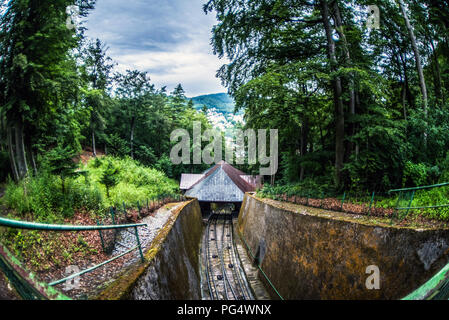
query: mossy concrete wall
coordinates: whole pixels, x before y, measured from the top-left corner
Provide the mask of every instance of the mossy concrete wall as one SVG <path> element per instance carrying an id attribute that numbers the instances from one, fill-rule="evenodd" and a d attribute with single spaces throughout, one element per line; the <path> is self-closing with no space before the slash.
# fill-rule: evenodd
<path id="1" fill-rule="evenodd" d="M 201 299 L 200 280 L 199 254 L 202 231 L 202 221 L 200 208 L 197 200 L 190 200 L 174 212 L 172 216 L 154 240 L 150 248 L 145 253 L 145 263 L 140 263 L 132 266 L 98 295 L 95 299 L 114 300 L 120 299 L 135 300 L 182 300 Z"/>
<path id="2" fill-rule="evenodd" d="M 271 200 L 262 200 L 246 193 L 239 216 L 238 230 L 254 254 L 258 252 L 263 270 L 284 299 L 400 299 L 416 289 L 447 264 L 449 257 L 449 230 L 432 230 L 405 228 L 367 222 L 356 217 L 344 216 L 336 213 L 295 205 L 290 206 Z M 366 281 L 371 274 L 366 274 L 367 266 L 377 265 L 380 272 L 380 290 L 367 290 Z"/>

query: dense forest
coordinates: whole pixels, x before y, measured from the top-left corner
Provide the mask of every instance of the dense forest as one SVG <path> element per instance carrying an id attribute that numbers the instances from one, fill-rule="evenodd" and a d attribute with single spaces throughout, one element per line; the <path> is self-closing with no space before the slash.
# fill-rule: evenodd
<path id="1" fill-rule="evenodd" d="M 449 3 L 445 1 L 384 0 L 378 1 L 349 1 L 211 0 L 204 4 L 204 13 L 216 15 L 218 21 L 211 33 L 214 54 L 230 60 L 217 72 L 236 104 L 236 112 L 244 112 L 246 128 L 279 129 L 280 142 L 279 153 L 280 168 L 274 180 L 281 185 L 306 183 L 339 191 L 356 190 L 384 192 L 392 188 L 449 181 L 449 43 L 448 39 Z M 66 7 L 75 4 L 79 6 L 81 16 L 86 18 L 96 5 L 94 0 L 13 0 L 2 2 L 0 28 L 0 180 L 18 183 L 47 174 L 60 177 L 63 192 L 66 180 L 79 176 L 81 168 L 71 162 L 85 150 L 121 158 L 130 158 L 140 164 L 163 172 L 170 178 L 179 179 L 181 172 L 200 172 L 208 168 L 200 165 L 173 165 L 169 158 L 171 146 L 170 133 L 178 127 L 192 131 L 193 121 L 200 121 L 204 128 L 212 127 L 199 104 L 209 104 L 207 96 L 195 101 L 186 98 L 181 84 L 171 92 L 152 84 L 148 73 L 142 70 L 115 71 L 115 63 L 108 55 L 108 46 L 99 39 L 88 39 L 84 27 L 68 28 Z M 367 22 L 371 13 L 365 8 L 376 4 L 380 12 L 379 28 L 370 28 Z M 257 174 L 257 166 L 244 165 L 242 170 Z M 232 100 L 225 99 L 222 106 L 228 109 Z"/>
<path id="2" fill-rule="evenodd" d="M 37 174 L 49 156 L 72 158 L 80 153 L 83 148 L 90 148 L 95 156 L 99 148 L 105 154 L 121 157 L 128 156 L 144 164 L 165 172 L 170 177 L 179 177 L 180 172 L 205 169 L 185 168 L 181 166 L 174 167 L 169 160 L 170 148 L 170 133 L 177 128 L 190 128 L 193 121 L 201 121 L 204 127 L 209 127 L 204 114 L 195 110 L 191 101 L 187 99 L 181 84 L 168 94 L 165 88 L 155 88 L 146 72 L 132 69 L 123 74 L 114 72 L 114 63 L 107 55 L 107 46 L 99 39 L 87 39 L 81 26 L 78 30 L 66 28 L 66 7 L 75 3 L 81 7 L 81 16 L 86 16 L 94 7 L 96 1 L 3 1 L 0 29 L 0 95 L 1 141 L 0 146 L 1 180 L 9 175 L 17 182 L 29 174 Z M 52 153 L 47 152 L 57 147 L 66 152 Z"/>
<path id="3" fill-rule="evenodd" d="M 170 140 L 176 128 L 193 132 L 194 123 L 200 122 L 202 129 L 221 129 L 221 141 L 229 142 L 231 129 L 279 129 L 279 170 L 255 191 L 255 197 L 265 198 L 267 207 L 275 199 L 277 207 L 307 214 L 300 205 L 324 210 L 327 220 L 329 210 L 356 215 L 360 222 L 384 226 L 388 223 L 414 228 L 429 227 L 448 227 L 449 217 L 449 0 L 205 0 L 198 13 L 216 16 L 216 23 L 210 32 L 210 43 L 214 54 L 228 62 L 215 72 L 229 92 L 188 99 L 181 83 L 172 90 L 156 86 L 147 70 L 122 70 L 110 56 L 108 42 L 87 37 L 85 23 L 96 6 L 97 0 L 0 0 L 0 218 L 46 223 L 95 226 L 144 221 L 156 238 L 146 256 L 156 257 L 171 228 L 178 228 L 177 217 L 182 212 L 173 202 L 185 201 L 178 184 L 182 173 L 200 173 L 210 168 L 207 164 L 174 164 L 170 158 L 172 147 L 180 142 Z M 83 263 L 85 271 L 93 260 L 101 264 L 112 262 L 105 246 L 102 232 L 70 234 L 0 227 L 0 241 L 31 270 L 45 276 L 45 280 L 61 278 L 65 267 Z M 418 252 L 421 263 L 444 245 L 425 242 Z M 240 172 L 212 177 L 247 191 L 235 179 Z M 247 162 L 237 168 L 249 174 L 258 175 L 260 167 Z M 131 250 L 114 232 L 111 242 Z M 80 25 L 73 20 L 69 8 L 79 9 Z M 253 261 L 258 262 L 265 245 L 261 241 Z M 210 212 L 208 232 L 219 211 L 215 209 Z M 133 226 L 137 243 L 144 261 L 138 228 Z M 206 133 L 200 141 L 201 147 L 216 145 L 206 140 Z M 190 135 L 190 151 L 196 149 L 198 141 Z M 110 280 L 109 272 L 100 278 L 102 285 Z M 182 37 L 160 31 L 159 37 Z M 338 213 L 338 222 L 353 221 Z M 431 185 L 399 191 L 392 189 Z M 140 7 L 152 1 L 136 1 Z M 221 245 L 225 244 L 223 227 Z M 258 145 L 258 153 L 266 151 Z M 192 248 L 193 240 L 185 243 Z M 228 264 L 235 271 L 237 265 Z"/>
<path id="4" fill-rule="evenodd" d="M 218 21 L 213 30 L 212 44 L 216 54 L 232 61 L 220 69 L 218 74 L 236 101 L 238 110 L 244 110 L 247 128 L 280 128 L 280 169 L 276 180 L 282 184 L 309 181 L 343 190 L 351 189 L 385 191 L 395 187 L 420 185 L 449 180 L 449 91 L 449 1 L 381 0 L 374 1 L 286 0 L 211 0 L 203 7 L 206 13 L 216 15 Z M 380 12 L 379 28 L 368 28 L 367 21 L 372 13 L 367 10 L 368 5 L 377 5 Z"/>

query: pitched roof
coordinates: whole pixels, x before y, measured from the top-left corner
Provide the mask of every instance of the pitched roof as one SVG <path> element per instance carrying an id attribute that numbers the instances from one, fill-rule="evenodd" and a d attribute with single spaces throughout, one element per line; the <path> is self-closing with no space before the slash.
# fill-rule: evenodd
<path id="1" fill-rule="evenodd" d="M 204 174 L 182 174 L 181 178 L 180 189 L 183 190 L 187 190 L 191 188 L 194 185 L 201 179 L 204 177 Z"/>
<path id="2" fill-rule="evenodd" d="M 181 182 L 181 188 L 190 185 L 187 189 L 186 195 L 197 197 L 199 201 L 212 201 L 233 202 L 242 201 L 244 193 L 255 191 L 258 186 L 256 182 L 260 181 L 260 177 L 249 176 L 224 161 L 221 161 L 213 167 L 204 172 L 202 175 L 183 175 Z M 190 182 L 198 178 L 198 180 L 192 184 Z"/>

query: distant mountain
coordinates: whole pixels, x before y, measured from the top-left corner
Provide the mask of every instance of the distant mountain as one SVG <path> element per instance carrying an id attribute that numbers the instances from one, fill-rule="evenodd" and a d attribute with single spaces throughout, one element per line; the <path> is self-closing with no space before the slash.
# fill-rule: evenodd
<path id="1" fill-rule="evenodd" d="M 221 93 L 217 94 L 204 95 L 192 98 L 195 108 L 201 111 L 204 105 L 209 109 L 215 109 L 217 112 L 225 114 L 234 113 L 235 103 L 233 99 L 229 95 L 225 93 Z"/>
<path id="2" fill-rule="evenodd" d="M 216 94 L 204 95 L 192 98 L 194 105 L 195 109 L 202 111 L 205 105 L 207 109 L 206 115 L 213 127 L 219 129 L 227 134 L 233 130 L 238 123 L 243 123 L 243 112 L 240 112 L 234 115 L 235 104 L 234 100 L 226 93 L 220 93 Z"/>

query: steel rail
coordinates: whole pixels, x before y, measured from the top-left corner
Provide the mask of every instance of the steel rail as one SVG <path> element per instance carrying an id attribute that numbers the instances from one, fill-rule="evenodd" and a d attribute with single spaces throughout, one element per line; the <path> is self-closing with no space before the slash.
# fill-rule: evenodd
<path id="1" fill-rule="evenodd" d="M 261 271 L 262 275 L 264 276 L 268 283 L 281 300 L 285 300 L 284 299 L 280 294 L 276 288 L 263 270 L 260 265 L 256 263 L 257 268 Z M 252 258 L 254 259 L 256 258 L 251 249 L 247 243 L 243 235 L 244 234 L 240 234 L 240 237 L 243 241 Z"/>
<path id="2" fill-rule="evenodd" d="M 217 224 L 219 215 L 217 213 L 217 218 L 215 221 L 214 229 L 215 241 L 216 248 L 218 256 L 220 260 L 220 264 L 223 278 L 224 294 L 226 300 L 229 300 L 228 291 L 226 285 L 227 278 L 226 273 L 226 271 L 224 267 L 223 254 L 222 250 L 221 253 L 218 246 L 217 229 Z M 222 239 L 221 244 L 223 247 L 223 235 L 222 233 Z"/>
<path id="3" fill-rule="evenodd" d="M 216 276 L 214 268 L 215 268 L 213 261 L 210 255 L 211 254 L 209 254 L 210 270 L 212 275 L 211 279 L 214 287 L 215 293 L 215 298 L 216 300 L 220 300 L 219 291 L 217 287 L 217 280 L 219 280 L 215 278 Z M 214 226 L 214 232 L 216 228 L 216 220 L 218 219 L 216 215 L 214 214 L 213 214 L 210 226 Z M 209 253 L 211 249 L 210 244 L 211 240 L 210 239 L 212 235 L 214 236 L 214 241 L 216 241 L 215 237 L 212 233 L 208 233 L 208 239 Z M 217 251 L 216 253 L 217 259 L 219 254 Z"/>
<path id="4" fill-rule="evenodd" d="M 211 300 L 214 300 L 214 294 L 217 300 L 218 300 L 218 293 L 215 282 L 214 277 L 211 259 L 210 254 L 210 228 L 213 218 L 214 220 L 214 215 L 210 215 L 207 228 L 207 232 L 205 236 L 206 248 L 206 273 L 208 280 L 208 285 L 210 293 Z M 211 282 L 212 282 L 214 290 L 213 292 L 212 289 Z M 212 278 L 210 275 L 212 272 Z"/>
<path id="5" fill-rule="evenodd" d="M 236 296 L 238 300 L 241 296 L 245 301 L 246 299 L 242 284 L 240 280 L 239 275 L 236 269 L 238 266 L 238 262 L 235 258 L 233 254 L 234 252 L 233 248 L 234 250 L 232 239 L 232 212 L 229 216 L 229 220 L 227 216 L 225 219 L 229 221 L 228 225 L 228 231 L 229 236 L 227 239 L 227 247 L 229 254 L 230 262 L 233 266 L 231 269 L 232 276 L 233 274 L 234 281 L 237 285 L 236 287 L 241 294 L 240 296 Z M 231 229 L 229 229 L 230 226 Z"/>
<path id="6" fill-rule="evenodd" d="M 222 214 L 223 218 L 222 231 L 221 252 L 222 252 L 221 257 L 222 255 L 222 264 L 223 272 L 232 294 L 235 300 L 236 298 L 236 301 L 238 297 L 231 283 L 227 274 L 226 264 L 224 262 L 224 256 L 225 258 L 224 249 L 226 225 L 227 217 L 226 219 L 226 214 Z M 228 299 L 230 298 L 228 297 L 227 297 Z M 232 269 L 231 272 L 232 274 Z"/>
<path id="7" fill-rule="evenodd" d="M 211 299 L 212 301 L 212 289 L 210 281 L 210 277 L 208 267 L 208 258 L 209 260 L 208 248 L 206 239 L 209 234 L 209 220 L 208 218 L 208 223 L 206 227 L 205 233 L 203 237 L 203 246 L 205 255 L 203 256 L 202 254 L 202 259 L 203 263 L 205 262 L 205 269 L 206 277 L 209 293 Z"/>
<path id="8" fill-rule="evenodd" d="M 232 219 L 232 212 L 230 216 L 231 222 L 231 239 L 232 254 L 234 258 L 234 272 L 236 273 L 238 281 L 242 294 L 243 298 L 246 300 L 250 300 L 252 299 L 252 295 L 248 287 L 245 283 L 247 284 L 244 279 L 246 276 L 244 277 L 242 273 L 243 272 L 236 248 L 235 240 L 234 235 L 234 227 Z M 238 270 L 236 269 L 238 266 Z M 245 298 L 248 297 L 248 299 Z"/>
<path id="9" fill-rule="evenodd" d="M 226 237 L 226 253 L 227 251 L 229 258 L 229 262 L 234 266 L 231 269 L 232 278 L 234 279 L 233 283 L 236 284 L 236 288 L 237 293 L 239 293 L 243 294 L 241 287 L 239 288 L 240 285 L 238 277 L 236 276 L 235 269 L 236 265 L 237 265 L 233 258 L 231 248 L 232 250 L 232 246 L 230 244 L 230 232 L 229 228 L 230 226 L 228 216 L 228 214 L 225 214 L 224 219 L 225 219 L 224 230 L 225 231 L 227 232 Z M 235 299 L 238 300 L 240 295 L 236 294 L 238 295 L 234 295 Z"/>

